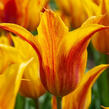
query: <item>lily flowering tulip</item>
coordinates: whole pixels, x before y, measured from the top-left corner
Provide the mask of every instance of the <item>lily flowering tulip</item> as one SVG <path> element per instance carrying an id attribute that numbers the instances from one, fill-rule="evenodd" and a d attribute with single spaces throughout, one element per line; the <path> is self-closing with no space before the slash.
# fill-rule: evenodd
<path id="1" fill-rule="evenodd" d="M 14 109 L 14 106 L 16 99 L 17 94 L 19 90 L 20 84 L 22 80 L 22 78 L 23 72 L 26 67 L 29 63 L 31 61 L 27 61 L 29 62 L 18 64 L 12 64 L 8 67 L 2 72 L 0 72 L 1 73 L 0 76 L 0 109 Z"/>
<path id="2" fill-rule="evenodd" d="M 32 30 L 36 29 L 37 25 L 38 26 L 40 18 L 40 13 L 43 8 L 47 5 L 48 0 L 22 0 L 24 1 L 20 0 L 0 0 L 0 22 L 15 23 L 20 25 L 30 30 Z M 33 16 L 34 14 L 34 18 Z"/>
<path id="3" fill-rule="evenodd" d="M 109 65 L 100 65 L 98 66 L 97 66 L 87 72 L 82 79 L 74 91 L 68 95 L 63 97 L 62 102 L 62 109 L 88 109 L 91 103 L 91 89 L 93 85 L 97 79 L 104 70 L 109 67 Z M 52 107 L 52 109 L 57 109 L 56 106 L 57 105 L 56 100 L 57 99 L 53 98 Z M 108 109 L 107 107 L 106 109 Z"/>
<path id="4" fill-rule="evenodd" d="M 32 47 L 26 42 L 22 40 L 18 37 L 14 37 L 14 36 L 10 34 L 14 44 L 14 47 L 8 45 L 2 44 L 0 44 L 0 53 L 1 51 L 0 58 L 0 64 L 3 66 L 0 66 L 0 70 L 3 70 L 12 63 L 20 63 L 26 61 L 31 58 L 33 58 L 33 60 L 29 64 L 24 71 L 23 75 L 23 79 L 26 81 L 22 81 L 20 87 L 20 93 L 24 96 L 34 98 L 36 99 L 37 98 L 44 94 L 46 92 L 41 82 L 39 74 L 39 64 L 37 55 Z M 7 55 L 8 53 L 8 57 Z M 3 57 L 5 58 L 2 58 Z"/>
<path id="5" fill-rule="evenodd" d="M 88 25 L 90 24 L 81 27 L 76 30 L 69 32 L 67 27 L 64 24 L 60 17 L 50 10 L 45 10 L 45 11 L 42 15 L 40 24 L 38 28 L 38 37 L 34 37 L 31 33 L 19 25 L 7 23 L 2 23 L 0 24 L 0 28 L 2 28 L 9 31 L 14 33 L 30 44 L 35 50 L 38 56 L 40 64 L 40 74 L 41 80 L 45 88 L 46 89 L 50 92 L 56 96 L 62 96 L 66 95 L 75 89 L 83 76 L 86 65 L 87 59 L 87 52 L 86 50 L 89 42 L 92 35 L 98 31 L 109 28 L 107 27 L 102 25 L 94 24 Z"/>

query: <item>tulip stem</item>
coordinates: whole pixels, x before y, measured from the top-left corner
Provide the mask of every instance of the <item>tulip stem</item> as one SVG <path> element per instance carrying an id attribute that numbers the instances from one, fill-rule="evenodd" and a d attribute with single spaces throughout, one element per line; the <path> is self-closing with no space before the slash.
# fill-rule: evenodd
<path id="1" fill-rule="evenodd" d="M 62 109 L 61 102 L 62 101 L 62 97 L 56 97 L 57 101 L 57 109 Z"/>
<path id="2" fill-rule="evenodd" d="M 37 97 L 34 101 L 35 101 L 35 103 L 36 109 L 39 109 L 39 101 Z"/>

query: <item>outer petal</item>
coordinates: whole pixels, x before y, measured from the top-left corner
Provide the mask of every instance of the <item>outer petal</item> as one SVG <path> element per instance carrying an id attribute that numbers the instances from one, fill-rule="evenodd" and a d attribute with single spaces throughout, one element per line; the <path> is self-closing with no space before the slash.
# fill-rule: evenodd
<path id="1" fill-rule="evenodd" d="M 89 42 L 91 38 L 94 33 L 103 29 L 105 29 L 105 27 L 100 25 L 87 25 L 87 27 L 82 27 L 76 30 L 69 33 L 63 38 L 59 51 L 58 59 L 59 65 L 59 71 L 57 71 L 62 73 L 57 74 L 60 76 L 58 77 L 62 78 L 62 74 L 64 79 L 64 84 L 62 84 L 62 81 L 63 80 L 59 79 L 60 80 L 62 80 L 58 82 L 60 82 L 61 89 L 62 88 L 60 92 L 64 92 L 64 94 L 72 91 L 75 89 L 78 83 L 81 79 L 83 74 L 83 70 L 80 69 L 85 68 L 85 65 L 81 66 L 82 64 L 80 63 L 86 63 L 85 57 L 83 60 L 83 55 L 85 51 L 87 48 Z M 64 74 L 65 76 L 67 78 L 64 78 Z"/>
<path id="2" fill-rule="evenodd" d="M 95 34 L 92 39 L 92 43 L 95 48 L 102 53 L 109 54 L 109 42 L 108 44 L 109 40 L 109 31 L 108 30 L 104 30 L 102 31 L 101 31 Z M 109 14 L 104 14 L 106 15 L 96 17 L 92 17 L 89 22 L 88 20 L 83 26 L 87 25 L 88 24 L 92 24 L 96 23 L 108 26 L 109 24 Z"/>
<path id="3" fill-rule="evenodd" d="M 3 73 L 3 74 L 0 75 L 0 109 L 13 109 L 14 107 L 15 102 L 16 98 L 16 96 L 18 92 L 20 85 L 23 73 L 24 70 L 27 65 L 28 65 L 29 61 L 27 63 L 23 63 L 19 65 L 17 64 L 10 65 Z"/>
<path id="4" fill-rule="evenodd" d="M 24 28 L 18 25 L 9 23 L 1 23 L 0 27 L 11 32 L 12 32 L 20 37 L 24 40 L 26 41 L 34 48 L 38 55 L 40 62 L 41 62 L 42 58 L 41 60 L 41 56 L 39 50 L 40 46 L 38 42 L 34 36 L 28 31 Z"/>
<path id="5" fill-rule="evenodd" d="M 43 83 L 47 90 L 48 90 L 52 93 L 56 95 L 60 94 L 60 87 L 58 71 L 58 62 L 59 60 L 57 58 L 58 53 L 58 49 L 60 45 L 60 43 L 66 33 L 68 33 L 68 29 L 64 24 L 60 18 L 56 14 L 49 10 L 46 10 L 42 16 L 42 18 L 40 24 L 38 28 L 38 40 L 40 44 L 42 52 L 41 50 L 41 52 L 43 63 L 41 71 L 41 78 Z"/>
<path id="6" fill-rule="evenodd" d="M 63 106 L 62 109 L 88 109 L 89 106 L 91 102 L 91 89 L 94 83 L 103 71 L 108 67 L 109 67 L 109 65 L 100 65 L 96 67 L 87 72 L 86 74 L 78 85 L 76 89 L 70 94 L 64 97 L 62 103 L 63 103 L 62 106 Z"/>

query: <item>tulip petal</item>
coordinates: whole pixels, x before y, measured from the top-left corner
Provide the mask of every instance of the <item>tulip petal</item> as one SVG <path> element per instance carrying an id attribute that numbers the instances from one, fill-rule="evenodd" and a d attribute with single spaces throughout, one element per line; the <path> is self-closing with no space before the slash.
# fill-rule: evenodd
<path id="1" fill-rule="evenodd" d="M 89 106 L 91 102 L 91 89 L 93 85 L 97 79 L 104 70 L 109 67 L 109 65 L 100 65 L 96 67 L 87 72 L 81 81 L 80 84 L 78 84 L 77 88 L 70 94 L 64 97 L 62 102 L 63 104 L 62 106 L 64 107 L 61 109 L 81 109 L 79 108 L 84 109 L 88 109 Z"/>
<path id="2" fill-rule="evenodd" d="M 57 67 L 57 63 L 58 59 L 57 61 L 58 48 L 62 39 L 64 36 L 68 31 L 68 29 L 62 21 L 55 13 L 50 10 L 45 10 L 45 11 L 41 18 L 42 18 L 40 24 L 38 28 L 38 40 L 40 44 L 41 48 L 41 54 L 43 62 L 44 72 L 41 72 L 41 78 L 45 77 L 44 78 L 43 80 L 42 78 L 43 83 L 46 88 L 52 92 L 55 92 L 55 94 L 59 91 L 58 88 L 59 85 L 58 80 Z"/>
<path id="3" fill-rule="evenodd" d="M 85 59 L 86 58 L 88 57 L 86 55 L 85 58 L 83 59 L 84 52 L 86 51 L 88 44 L 93 34 L 103 29 L 104 29 L 108 28 L 101 25 L 87 25 L 87 27 L 80 27 L 80 28 L 69 33 L 63 38 L 59 51 L 58 60 L 59 60 L 61 64 L 62 63 L 62 61 L 63 59 L 64 64 L 62 64 L 61 65 L 59 69 L 61 70 L 58 72 L 62 72 L 63 74 L 62 69 L 65 71 L 66 71 L 66 77 L 70 79 L 68 79 L 64 80 L 67 85 L 63 84 L 68 87 L 67 88 L 63 88 L 64 90 L 69 88 L 70 92 L 72 88 L 72 92 L 76 87 L 78 83 L 82 77 L 81 75 L 83 75 L 83 71 L 80 69 L 83 68 L 85 69 L 85 65 L 87 61 L 87 59 Z M 82 65 L 81 67 L 82 63 L 84 63 L 83 67 Z M 61 74 L 60 77 L 62 77 L 62 74 L 60 73 Z M 65 73 L 64 74 L 65 76 Z"/>
<path id="4" fill-rule="evenodd" d="M 2 28 L 11 32 L 12 32 L 20 37 L 24 40 L 26 41 L 34 48 L 38 55 L 41 62 L 41 57 L 39 51 L 39 47 L 40 47 L 38 42 L 34 36 L 28 31 L 24 28 L 16 24 L 6 23 L 1 23 L 0 26 L 0 28 Z"/>
<path id="5" fill-rule="evenodd" d="M 100 14 L 100 6 L 97 4 L 95 4 L 97 3 L 92 0 L 83 0 L 85 1 L 81 3 L 83 4 L 85 10 L 88 15 L 88 17 L 90 17 L 94 15 L 95 15 L 95 16 Z M 95 10 L 96 10 L 96 11 L 95 12 Z"/>
<path id="6" fill-rule="evenodd" d="M 11 45 L 10 40 L 7 35 L 7 38 L 6 35 L 4 32 L 1 32 L 0 39 L 0 44 L 2 44 Z"/>
<path id="7" fill-rule="evenodd" d="M 71 23 L 71 24 L 75 29 L 75 27 L 79 27 L 82 23 L 83 22 L 84 22 L 86 18 L 87 18 L 86 13 L 82 4 L 83 0 L 81 3 L 81 0 L 56 0 L 57 4 L 58 4 L 60 9 L 64 15 L 69 17 L 71 19 L 69 19 Z M 80 16 L 81 13 L 81 18 Z"/>
<path id="8" fill-rule="evenodd" d="M 109 42 L 108 44 L 109 40 L 109 30 L 102 30 L 104 31 L 100 31 L 95 34 L 92 38 L 92 43 L 95 48 L 100 52 L 102 53 L 109 54 Z M 88 20 L 87 21 L 87 22 L 82 25 L 85 26 L 89 24 L 96 24 L 94 23 L 99 24 L 101 24 L 107 26 L 109 26 L 109 14 L 105 14 L 105 15 L 98 16 L 96 17 L 92 17 Z"/>
<path id="9" fill-rule="evenodd" d="M 3 73 L 3 74 L 0 75 L 0 109 L 13 109 L 14 107 L 15 102 L 16 98 L 20 85 L 22 77 L 24 70 L 31 60 L 28 61 L 28 62 L 20 64 L 13 64 L 8 67 Z"/>

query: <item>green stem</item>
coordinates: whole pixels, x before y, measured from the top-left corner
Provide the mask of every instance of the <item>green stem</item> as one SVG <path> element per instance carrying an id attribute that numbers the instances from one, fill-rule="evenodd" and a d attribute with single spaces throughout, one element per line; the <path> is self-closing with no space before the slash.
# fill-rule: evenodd
<path id="1" fill-rule="evenodd" d="M 57 109 L 62 109 L 61 102 L 62 101 L 62 97 L 56 97 L 57 101 Z"/>
<path id="2" fill-rule="evenodd" d="M 36 109 L 39 109 L 39 101 L 37 97 L 35 100 L 34 98 Z"/>

